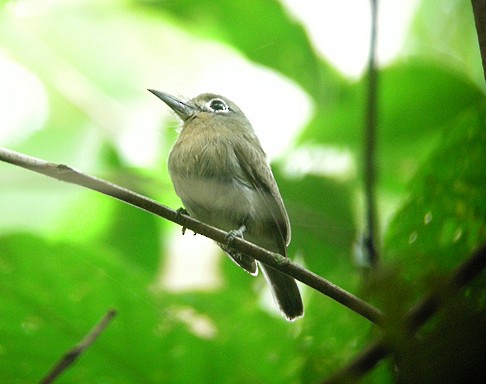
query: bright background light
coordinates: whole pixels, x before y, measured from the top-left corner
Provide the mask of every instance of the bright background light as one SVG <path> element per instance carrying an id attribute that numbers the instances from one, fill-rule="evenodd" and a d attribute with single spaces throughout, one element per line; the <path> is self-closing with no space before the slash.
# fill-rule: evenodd
<path id="1" fill-rule="evenodd" d="M 300 20 L 307 30 L 315 48 L 341 72 L 351 77 L 361 76 L 364 72 L 368 55 L 369 48 L 371 19 L 370 1 L 364 0 L 346 0 L 336 1 L 326 0 L 318 2 L 311 0 L 283 0 L 283 2 L 294 15 Z M 380 0 L 378 12 L 379 33 L 377 54 L 378 62 L 382 65 L 389 63 L 399 54 L 411 19 L 419 0 Z"/>

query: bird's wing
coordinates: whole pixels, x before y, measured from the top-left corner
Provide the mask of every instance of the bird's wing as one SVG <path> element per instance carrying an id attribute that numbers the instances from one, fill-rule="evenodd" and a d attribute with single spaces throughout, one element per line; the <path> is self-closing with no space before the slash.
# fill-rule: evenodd
<path id="1" fill-rule="evenodd" d="M 258 192 L 264 202 L 269 214 L 279 234 L 282 241 L 282 249 L 278 250 L 283 254 L 286 255 L 286 246 L 290 241 L 290 225 L 288 216 L 282 199 L 272 172 L 266 161 L 265 155 L 262 149 L 258 146 L 235 147 L 235 154 L 244 173 L 242 182 L 248 184 L 248 181 L 254 189 Z"/>

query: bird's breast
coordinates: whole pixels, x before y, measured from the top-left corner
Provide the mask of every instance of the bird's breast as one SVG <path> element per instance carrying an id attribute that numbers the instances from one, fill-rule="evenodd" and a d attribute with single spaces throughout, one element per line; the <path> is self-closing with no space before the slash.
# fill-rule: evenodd
<path id="1" fill-rule="evenodd" d="M 244 176 L 235 153 L 234 144 L 229 136 L 223 133 L 215 134 L 207 129 L 194 132 L 182 132 L 175 144 L 169 156 L 169 172 L 177 194 L 181 199 L 185 207 L 192 216 L 223 229 L 233 229 L 237 228 L 242 219 L 252 214 L 255 207 L 254 201 L 256 192 L 241 181 Z"/>
<path id="2" fill-rule="evenodd" d="M 217 135 L 208 129 L 195 132 L 182 132 L 175 144 L 169 156 L 169 170 L 171 175 L 176 174 L 187 177 L 213 178 L 227 180 L 234 177 L 235 173 L 238 173 L 240 168 L 234 150 L 234 144 L 228 135 L 222 134 Z"/>

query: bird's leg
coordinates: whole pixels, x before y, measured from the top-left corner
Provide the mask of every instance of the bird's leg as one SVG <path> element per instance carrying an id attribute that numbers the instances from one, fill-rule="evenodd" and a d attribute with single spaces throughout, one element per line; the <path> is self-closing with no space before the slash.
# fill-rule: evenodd
<path id="1" fill-rule="evenodd" d="M 246 230 L 246 226 L 245 225 L 241 225 L 237 230 L 230 230 L 226 236 L 226 245 L 229 245 L 236 237 L 240 237 L 243 238 L 243 234 L 244 234 Z"/>
<path id="2" fill-rule="evenodd" d="M 186 209 L 182 207 L 181 207 L 176 210 L 176 220 L 180 220 L 179 219 L 182 214 L 187 215 L 189 215 Z M 182 234 L 184 235 L 186 231 L 186 227 L 182 226 Z"/>

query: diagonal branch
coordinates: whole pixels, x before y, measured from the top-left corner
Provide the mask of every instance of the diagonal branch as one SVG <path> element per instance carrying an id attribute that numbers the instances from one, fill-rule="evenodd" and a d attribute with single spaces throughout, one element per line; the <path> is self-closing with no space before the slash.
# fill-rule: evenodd
<path id="1" fill-rule="evenodd" d="M 173 222 L 202 235 L 221 243 L 227 242 L 227 232 L 221 230 L 203 223 L 187 215 L 182 214 L 144 196 L 103 180 L 85 174 L 65 165 L 53 163 L 29 156 L 0 147 L 0 160 L 7 162 L 56 179 L 88 188 L 110 196 Z M 382 312 L 373 306 L 329 281 L 294 263 L 289 259 L 279 254 L 268 251 L 241 238 L 237 237 L 231 241 L 231 247 L 240 252 L 250 255 L 259 261 L 276 269 L 298 280 L 340 303 L 374 323 L 381 323 L 383 318 Z"/>
<path id="2" fill-rule="evenodd" d="M 109 310 L 98 324 L 96 324 L 82 340 L 74 347 L 63 355 L 62 357 L 51 370 L 38 384 L 48 384 L 52 383 L 68 368 L 75 363 L 78 358 L 92 345 L 100 334 L 104 331 L 116 314 L 116 310 Z"/>
<path id="3" fill-rule="evenodd" d="M 404 320 L 404 325 L 406 329 L 410 334 L 414 333 L 436 313 L 440 307 L 447 299 L 449 293 L 458 291 L 464 287 L 477 276 L 486 268 L 486 244 L 480 248 L 468 259 L 459 266 L 455 270 L 444 283 L 425 298 L 416 306 L 411 309 Z M 324 384 L 344 383 L 351 382 L 356 383 L 358 379 L 372 369 L 393 350 L 385 339 L 386 335 L 384 335 L 364 350 L 346 367 L 342 369 L 326 380 Z"/>

